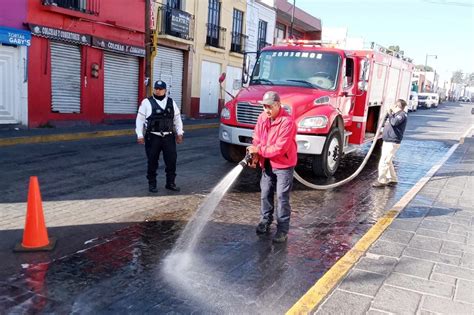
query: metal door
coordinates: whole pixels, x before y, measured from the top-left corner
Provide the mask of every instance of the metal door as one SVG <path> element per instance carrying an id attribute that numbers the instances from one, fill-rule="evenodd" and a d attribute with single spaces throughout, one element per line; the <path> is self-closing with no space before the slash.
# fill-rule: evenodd
<path id="1" fill-rule="evenodd" d="M 137 111 L 138 101 L 139 77 L 139 61 L 138 57 L 117 54 L 109 52 L 104 52 L 104 112 L 107 114 L 135 114 Z"/>
<path id="2" fill-rule="evenodd" d="M 52 112 L 63 113 L 80 113 L 81 109 L 81 54 L 79 46 L 60 42 L 50 41 L 51 55 L 51 76 Z"/>
<path id="3" fill-rule="evenodd" d="M 167 87 L 168 93 L 172 99 L 176 102 L 177 106 L 181 109 L 182 105 L 184 62 L 184 56 L 183 51 L 162 46 L 158 46 L 156 56 L 153 63 L 153 81 L 161 80 L 167 83 Z"/>
<path id="4" fill-rule="evenodd" d="M 20 105 L 18 83 L 18 77 L 19 73 L 16 69 L 18 62 L 19 55 L 18 54 L 18 49 L 14 47 L 0 45 L 0 124 L 15 124 L 19 122 L 19 110 L 18 106 Z"/>
<path id="5" fill-rule="evenodd" d="M 215 114 L 218 112 L 218 108 L 219 94 L 220 88 L 218 80 L 220 74 L 221 64 L 205 61 L 203 60 L 201 70 L 201 78 L 200 101 L 200 113 L 208 113 Z"/>

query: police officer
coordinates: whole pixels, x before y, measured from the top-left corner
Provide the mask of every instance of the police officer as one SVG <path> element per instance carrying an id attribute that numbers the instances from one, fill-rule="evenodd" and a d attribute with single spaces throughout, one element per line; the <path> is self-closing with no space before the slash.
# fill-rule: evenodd
<path id="1" fill-rule="evenodd" d="M 145 144 L 145 148 L 147 157 L 147 177 L 149 185 L 149 191 L 153 193 L 157 193 L 157 182 L 156 180 L 159 156 L 162 151 L 165 165 L 166 181 L 165 189 L 179 192 L 180 188 L 175 185 L 177 153 L 176 150 L 176 143 L 181 144 L 183 141 L 183 126 L 179 109 L 176 104 L 171 98 L 167 96 L 166 83 L 158 79 L 154 85 L 154 92 L 152 96 L 143 100 L 139 108 L 136 120 L 136 126 L 137 142 L 140 144 Z"/>

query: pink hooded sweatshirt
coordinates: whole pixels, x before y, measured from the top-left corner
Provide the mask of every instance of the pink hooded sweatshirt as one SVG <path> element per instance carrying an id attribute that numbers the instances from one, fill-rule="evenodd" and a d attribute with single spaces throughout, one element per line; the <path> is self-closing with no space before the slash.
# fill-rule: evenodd
<path id="1" fill-rule="evenodd" d="M 253 145 L 259 148 L 258 154 L 259 154 L 261 158 L 259 162 L 261 167 L 264 168 L 264 159 L 266 158 L 270 160 L 272 168 L 277 169 L 282 169 L 292 167 L 294 167 L 297 163 L 296 126 L 291 116 L 282 108 L 273 122 L 263 111 L 259 116 L 253 134 Z"/>

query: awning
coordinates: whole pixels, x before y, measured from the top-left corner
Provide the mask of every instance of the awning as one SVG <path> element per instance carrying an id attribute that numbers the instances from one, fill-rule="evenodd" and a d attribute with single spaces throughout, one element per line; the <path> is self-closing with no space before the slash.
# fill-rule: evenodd
<path id="1" fill-rule="evenodd" d="M 30 46 L 31 42 L 31 34 L 29 31 L 12 28 L 6 27 L 0 27 L 0 43 L 5 44 L 23 46 Z"/>
<path id="2" fill-rule="evenodd" d="M 28 24 L 33 35 L 62 41 L 83 45 L 91 45 L 91 37 L 90 35 L 78 33 L 62 29 L 58 29 L 50 27 L 33 24 Z"/>

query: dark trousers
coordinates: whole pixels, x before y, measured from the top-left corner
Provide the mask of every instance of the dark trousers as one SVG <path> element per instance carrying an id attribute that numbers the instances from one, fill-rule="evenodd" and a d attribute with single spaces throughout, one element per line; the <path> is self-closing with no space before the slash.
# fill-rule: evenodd
<path id="1" fill-rule="evenodd" d="M 163 157 L 165 165 L 166 180 L 166 184 L 175 184 L 177 155 L 176 143 L 174 134 L 170 134 L 163 137 L 155 134 L 148 133 L 145 137 L 145 147 L 147 158 L 147 178 L 150 185 L 156 186 L 156 178 L 160 153 L 163 152 Z"/>
<path id="2" fill-rule="evenodd" d="M 290 200 L 290 194 L 293 182 L 293 167 L 284 169 L 271 169 L 271 167 L 265 167 L 262 171 L 262 177 L 260 182 L 261 194 L 261 221 L 271 223 L 273 219 L 274 209 L 274 197 L 276 191 L 277 201 L 276 217 L 277 219 L 277 230 L 288 234 L 289 229 L 291 211 Z"/>

